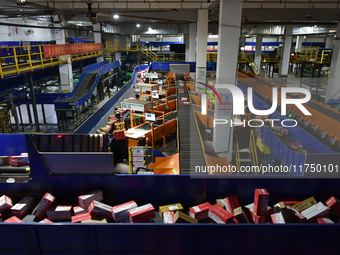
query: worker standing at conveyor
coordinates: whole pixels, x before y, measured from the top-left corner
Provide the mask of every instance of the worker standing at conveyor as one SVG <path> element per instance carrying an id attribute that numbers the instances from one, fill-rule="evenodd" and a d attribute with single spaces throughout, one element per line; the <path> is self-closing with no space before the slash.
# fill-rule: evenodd
<path id="1" fill-rule="evenodd" d="M 135 98 L 136 100 L 140 100 L 140 95 L 139 94 L 135 94 Z"/>
<path id="2" fill-rule="evenodd" d="M 113 153 L 114 166 L 115 166 L 119 163 L 122 163 L 126 158 L 127 160 L 127 151 L 128 151 L 125 133 L 125 124 L 124 120 L 122 120 L 120 113 L 116 113 L 115 118 L 116 116 L 116 121 L 112 124 L 111 128 L 108 133 L 113 135 L 114 136 L 110 144 L 111 150 Z"/>

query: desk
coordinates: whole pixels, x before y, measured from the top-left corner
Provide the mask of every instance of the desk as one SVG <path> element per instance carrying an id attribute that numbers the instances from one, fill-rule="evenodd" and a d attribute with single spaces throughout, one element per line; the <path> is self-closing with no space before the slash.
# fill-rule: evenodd
<path id="1" fill-rule="evenodd" d="M 152 130 L 150 129 L 145 128 L 139 127 L 141 128 L 133 128 L 128 130 L 126 134 L 126 136 L 128 139 L 128 145 L 129 147 L 134 146 L 138 146 L 138 142 L 144 138 L 146 136 L 144 135 L 148 133 Z M 134 133 L 131 133 L 132 132 Z"/>

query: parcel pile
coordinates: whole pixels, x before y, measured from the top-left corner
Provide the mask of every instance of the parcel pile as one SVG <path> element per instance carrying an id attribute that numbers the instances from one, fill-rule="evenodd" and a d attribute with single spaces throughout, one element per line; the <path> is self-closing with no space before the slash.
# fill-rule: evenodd
<path id="1" fill-rule="evenodd" d="M 0 197 L 0 205 L 1 221 L 8 223 L 52 223 L 56 222 L 71 223 L 108 223 L 112 222 L 127 223 L 158 223 L 162 222 L 167 224 L 180 223 L 205 223 L 228 224 L 253 223 L 258 224 L 262 223 L 266 224 L 305 223 L 338 223 L 340 216 L 340 201 L 332 196 L 325 203 L 319 202 L 313 197 L 307 199 L 303 201 L 291 201 L 285 200 L 279 201 L 271 207 L 268 205 L 269 199 L 269 192 L 265 189 L 256 189 L 253 203 L 243 206 L 242 207 L 237 196 L 233 195 L 220 199 L 216 199 L 216 204 L 213 205 L 208 202 L 193 206 L 189 208 L 188 213 L 186 213 L 181 203 L 159 206 L 159 218 L 156 214 L 155 207 L 151 204 L 137 205 L 136 201 L 129 201 L 125 203 L 113 206 L 103 203 L 103 192 L 99 189 L 78 197 L 78 205 L 74 206 L 70 205 L 63 205 L 55 204 L 55 198 L 51 193 L 46 193 L 37 204 L 34 196 L 27 196 L 23 198 L 17 203 L 13 205 L 11 198 L 5 195 Z"/>

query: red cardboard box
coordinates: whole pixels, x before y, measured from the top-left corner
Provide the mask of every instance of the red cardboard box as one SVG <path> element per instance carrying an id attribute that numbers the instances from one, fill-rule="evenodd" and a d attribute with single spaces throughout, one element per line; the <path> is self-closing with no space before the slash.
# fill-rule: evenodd
<path id="1" fill-rule="evenodd" d="M 72 213 L 72 206 L 64 205 L 60 205 L 49 209 L 46 213 L 47 214 L 47 218 L 52 221 L 71 221 Z"/>
<path id="2" fill-rule="evenodd" d="M 9 159 L 9 165 L 15 167 L 30 165 L 29 164 L 28 154 L 26 153 L 22 153 L 21 155 L 15 156 L 10 156 Z"/>
<path id="3" fill-rule="evenodd" d="M 266 216 L 267 212 L 268 203 L 269 199 L 269 194 L 266 189 L 257 189 L 255 190 L 254 205 L 254 213 L 258 216 Z"/>
<path id="4" fill-rule="evenodd" d="M 9 209 L 13 206 L 12 204 L 12 200 L 8 196 L 4 195 L 0 197 L 0 213 L 3 213 Z"/>
<path id="5" fill-rule="evenodd" d="M 75 206 L 77 207 L 73 207 L 73 214 L 75 215 L 84 214 L 82 213 L 87 213 L 88 211 L 88 210 L 83 208 L 79 206 Z"/>
<path id="6" fill-rule="evenodd" d="M 15 216 L 12 216 L 12 217 L 4 221 L 6 223 L 24 223 L 24 222 Z"/>
<path id="7" fill-rule="evenodd" d="M 288 211 L 289 211 L 291 216 L 296 223 L 305 223 L 307 221 L 305 216 L 304 216 L 298 211 L 291 206 L 289 205 L 286 206 Z"/>
<path id="8" fill-rule="evenodd" d="M 92 202 L 88 209 L 89 212 L 92 217 L 92 219 L 105 218 L 108 220 L 113 220 L 112 211 L 112 207 L 103 203 L 96 201 L 92 201 Z"/>
<path id="9" fill-rule="evenodd" d="M 289 212 L 284 202 L 279 202 L 279 203 L 274 205 L 273 211 L 276 213 L 281 213 L 281 215 L 283 218 L 285 223 L 294 223 L 294 220 L 292 219 L 290 211 Z M 273 219 L 273 218 L 274 217 L 270 218 Z"/>
<path id="10" fill-rule="evenodd" d="M 40 219 L 44 216 L 46 212 L 50 207 L 53 203 L 55 199 L 55 197 L 49 193 L 46 193 L 39 203 L 35 208 L 32 213 L 34 215 L 39 219 Z"/>
<path id="11" fill-rule="evenodd" d="M 338 200 L 333 196 L 326 201 L 326 205 L 330 208 L 330 210 L 338 214 L 339 216 L 340 214 L 340 201 Z"/>
<path id="12" fill-rule="evenodd" d="M 239 206 L 240 208 L 240 204 L 237 196 L 236 195 L 232 195 L 227 197 L 222 200 L 225 206 L 225 208 L 229 213 L 233 214 L 234 209 L 238 208 Z"/>
<path id="13" fill-rule="evenodd" d="M 39 223 L 54 223 L 52 221 L 46 218 L 45 219 L 40 221 Z"/>
<path id="14" fill-rule="evenodd" d="M 260 216 L 256 215 L 253 211 L 250 211 L 253 221 L 255 224 L 265 223 L 266 221 L 266 216 Z"/>
<path id="15" fill-rule="evenodd" d="M 321 202 L 318 203 L 312 206 L 301 212 L 302 215 L 305 216 L 308 222 L 312 222 L 312 223 L 317 221 L 317 218 L 328 218 L 330 209 Z"/>
<path id="16" fill-rule="evenodd" d="M 202 204 L 189 208 L 189 216 L 198 220 L 202 220 L 208 218 L 209 209 L 211 206 L 212 205 L 208 202 Z"/>
<path id="17" fill-rule="evenodd" d="M 279 212 L 277 213 L 271 214 L 271 218 L 273 223 L 276 224 L 284 224 L 286 223 L 284 218 L 281 212 Z"/>
<path id="18" fill-rule="evenodd" d="M 333 224 L 334 222 L 328 218 L 318 218 L 317 221 L 318 224 Z"/>
<path id="19" fill-rule="evenodd" d="M 34 197 L 30 196 L 26 196 L 22 199 L 12 207 L 11 206 L 11 211 L 12 215 L 17 217 L 21 219 L 25 217 L 27 214 L 31 212 L 34 207 L 35 200 Z"/>
<path id="20" fill-rule="evenodd" d="M 88 213 L 82 213 L 84 214 L 79 214 L 75 216 L 71 216 L 73 217 L 71 219 L 72 223 L 80 222 L 82 221 L 91 219 L 91 215 Z"/>
<path id="21" fill-rule="evenodd" d="M 176 223 L 175 222 L 175 212 L 173 211 L 167 211 L 169 212 L 164 212 L 163 215 L 163 223 L 170 224 Z"/>
<path id="22" fill-rule="evenodd" d="M 129 220 L 129 210 L 133 209 L 138 207 L 136 203 L 134 201 L 131 201 L 112 207 L 112 215 L 115 221 L 118 222 L 124 222 Z"/>
<path id="23" fill-rule="evenodd" d="M 242 208 L 243 207 L 239 207 L 234 209 L 234 213 L 233 213 L 235 220 L 236 223 L 252 223 L 253 221 L 251 219 Z"/>
<path id="24" fill-rule="evenodd" d="M 130 222 L 134 223 L 141 222 L 147 222 L 155 217 L 155 208 L 150 204 L 146 204 L 146 205 L 135 208 L 131 210 L 129 210 L 129 216 Z"/>
<path id="25" fill-rule="evenodd" d="M 79 196 L 78 198 L 78 202 L 79 206 L 85 209 L 89 209 L 88 208 L 94 200 L 98 201 L 99 202 L 103 200 L 103 194 L 101 190 L 97 190 L 90 192 L 84 195 Z"/>
<path id="26" fill-rule="evenodd" d="M 215 204 L 215 205 L 209 207 L 208 216 L 211 219 L 215 222 L 219 224 L 231 223 L 234 222 L 234 218 L 232 213 L 230 213 L 224 209 L 219 206 L 220 205 Z"/>

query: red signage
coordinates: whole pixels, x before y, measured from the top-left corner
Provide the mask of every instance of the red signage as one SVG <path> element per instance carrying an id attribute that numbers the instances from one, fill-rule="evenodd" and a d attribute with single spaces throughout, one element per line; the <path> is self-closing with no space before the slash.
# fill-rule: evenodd
<path id="1" fill-rule="evenodd" d="M 45 58 L 60 56 L 65 55 L 81 54 L 82 53 L 92 52 L 101 51 L 102 49 L 102 44 L 100 43 L 88 43 L 86 44 L 67 44 L 51 45 L 43 46 L 43 49 Z"/>

